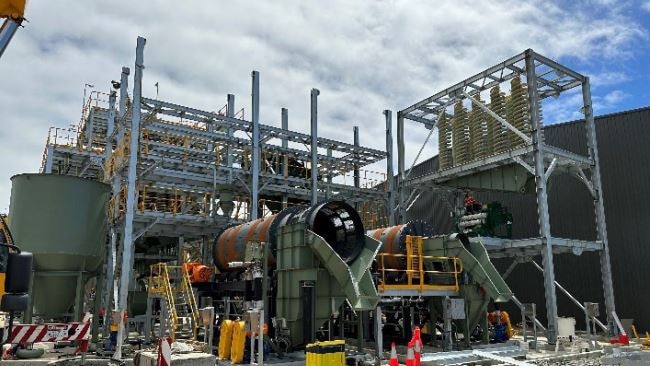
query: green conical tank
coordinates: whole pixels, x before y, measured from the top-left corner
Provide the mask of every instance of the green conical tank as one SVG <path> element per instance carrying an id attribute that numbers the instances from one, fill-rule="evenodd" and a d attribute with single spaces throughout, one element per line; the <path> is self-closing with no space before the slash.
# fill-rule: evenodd
<path id="1" fill-rule="evenodd" d="M 67 175 L 39 174 L 22 174 L 11 177 L 12 185 L 9 213 L 9 226 L 16 244 L 22 249 L 34 253 L 34 285 L 31 292 L 33 300 L 35 314 L 50 316 L 67 313 L 74 302 L 76 287 L 81 274 L 82 284 L 98 270 L 102 261 L 107 228 L 106 219 L 106 207 L 110 186 L 99 182 Z"/>

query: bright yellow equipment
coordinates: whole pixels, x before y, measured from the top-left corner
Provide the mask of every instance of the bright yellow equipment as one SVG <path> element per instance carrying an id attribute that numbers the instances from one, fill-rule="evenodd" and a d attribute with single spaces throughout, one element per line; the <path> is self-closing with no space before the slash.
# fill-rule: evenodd
<path id="1" fill-rule="evenodd" d="M 24 17 L 24 13 L 26 4 L 26 0 L 3 0 L 0 4 L 0 18 L 10 18 L 16 20 L 22 20 Z"/>

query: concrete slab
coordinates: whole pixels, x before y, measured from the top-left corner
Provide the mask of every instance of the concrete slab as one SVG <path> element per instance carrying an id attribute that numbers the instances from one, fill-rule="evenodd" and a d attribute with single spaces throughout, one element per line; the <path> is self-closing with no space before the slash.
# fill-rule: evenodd
<path id="1" fill-rule="evenodd" d="M 172 354 L 171 362 L 171 366 L 215 366 L 216 357 L 210 354 L 197 352 L 190 353 Z M 139 366 L 156 366 L 157 362 L 157 353 L 148 351 L 141 352 Z"/>

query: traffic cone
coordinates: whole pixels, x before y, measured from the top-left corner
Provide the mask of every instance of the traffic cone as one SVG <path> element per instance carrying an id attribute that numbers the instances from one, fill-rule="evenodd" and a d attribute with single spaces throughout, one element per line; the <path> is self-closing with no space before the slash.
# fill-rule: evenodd
<path id="1" fill-rule="evenodd" d="M 421 340 L 417 339 L 414 343 L 414 366 L 420 366 L 421 358 L 421 348 L 422 350 L 421 344 Z"/>
<path id="2" fill-rule="evenodd" d="M 392 342 L 391 345 L 390 361 L 389 366 L 399 366 L 399 362 L 397 356 L 396 346 L 395 342 Z"/>
<path id="3" fill-rule="evenodd" d="M 414 330 L 412 342 L 414 343 L 414 365 L 416 366 L 420 366 L 421 356 L 422 346 L 421 335 L 421 331 L 420 329 L 417 325 Z"/>
<path id="4" fill-rule="evenodd" d="M 409 342 L 408 345 L 406 362 L 406 366 L 415 366 L 414 352 L 413 347 L 413 342 Z"/>

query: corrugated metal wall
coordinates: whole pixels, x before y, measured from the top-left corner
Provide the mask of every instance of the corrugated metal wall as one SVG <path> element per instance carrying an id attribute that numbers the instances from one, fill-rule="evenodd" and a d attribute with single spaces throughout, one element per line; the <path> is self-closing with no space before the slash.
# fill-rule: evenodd
<path id="1" fill-rule="evenodd" d="M 650 314 L 647 310 L 650 305 L 650 280 L 646 281 L 650 267 L 650 195 L 647 190 L 650 184 L 650 107 L 596 118 L 603 189 L 617 310 L 620 318 L 633 318 L 639 330 L 650 330 Z M 550 181 L 549 204 L 552 235 L 560 237 L 594 240 L 596 236 L 593 205 L 589 193 L 581 182 L 567 175 L 556 175 Z M 586 253 L 580 256 L 568 255 L 555 255 L 556 279 L 581 301 L 597 302 L 601 304 L 601 315 L 604 311 L 599 256 L 594 253 Z M 497 200 L 507 206 L 514 215 L 513 234 L 516 238 L 539 236 L 535 196 L 503 193 L 485 192 L 474 195 L 479 201 L 486 202 Z M 409 218 L 431 221 L 439 233 L 448 233 L 452 231 L 451 207 L 447 202 L 453 203 L 454 197 L 447 192 L 424 192 L 408 213 Z M 540 318 L 545 319 L 543 276 L 530 263 L 519 264 L 509 277 L 508 282 L 520 301 L 537 303 Z M 586 144 L 584 120 L 545 127 L 546 143 L 586 155 Z M 559 316 L 575 316 L 579 324 L 584 324 L 584 316 L 574 304 L 558 291 Z M 435 157 L 414 168 L 413 177 L 437 169 L 437 158 Z M 509 261 L 499 259 L 497 266 L 505 270 Z M 519 319 L 518 311 L 511 307 L 511 311 Z"/>

